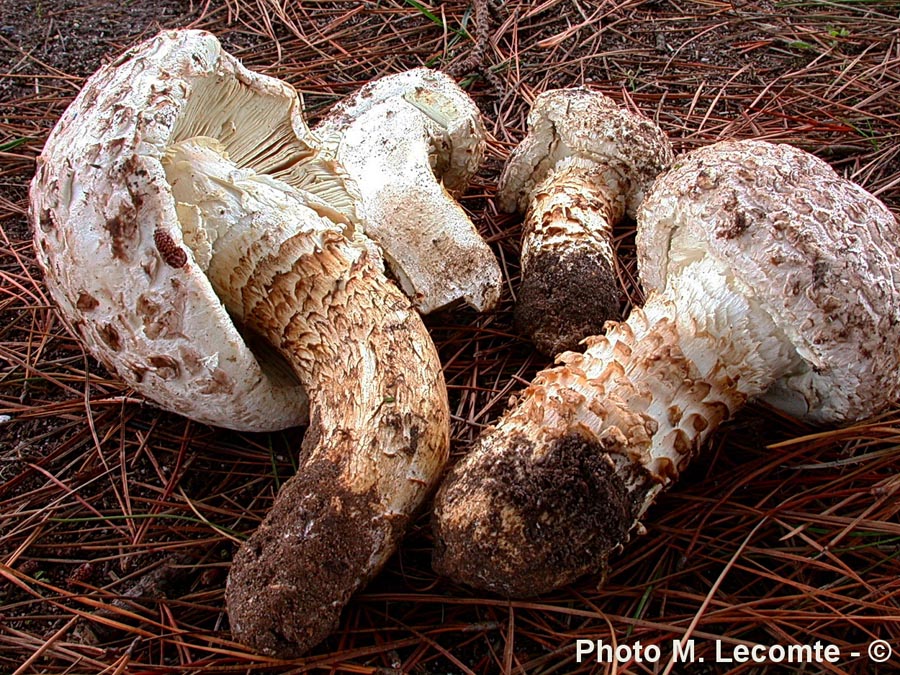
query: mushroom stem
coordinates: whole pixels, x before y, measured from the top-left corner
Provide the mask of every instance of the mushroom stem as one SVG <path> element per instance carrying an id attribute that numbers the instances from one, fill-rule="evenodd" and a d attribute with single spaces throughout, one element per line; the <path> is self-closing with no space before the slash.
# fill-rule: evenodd
<path id="1" fill-rule="evenodd" d="M 377 120 L 372 112 L 364 118 L 365 123 L 352 127 L 342 141 L 340 159 L 343 165 L 354 171 L 366 214 L 366 234 L 383 245 L 385 262 L 405 292 L 422 313 L 429 313 L 459 299 L 480 311 L 489 309 L 496 303 L 500 285 L 500 275 L 492 254 L 461 207 L 435 178 L 429 162 L 427 140 L 422 131 L 421 113 L 412 109 L 400 109 L 386 119 Z M 358 138 L 356 133 L 363 133 L 366 138 Z"/>
<path id="2" fill-rule="evenodd" d="M 710 258 L 686 262 L 661 293 L 651 296 L 643 309 L 634 310 L 626 322 L 612 324 L 606 336 L 588 338 L 585 354 L 566 353 L 558 366 L 541 372 L 510 412 L 476 442 L 473 452 L 451 472 L 436 498 L 436 570 L 459 581 L 511 596 L 528 596 L 551 590 L 603 565 L 608 555 L 624 543 L 656 495 L 676 479 L 711 432 L 750 397 L 757 396 L 797 362 L 795 350 L 763 308 L 750 298 L 726 268 Z"/>
<path id="3" fill-rule="evenodd" d="M 215 141 L 195 138 L 171 148 L 163 163 L 195 256 L 206 259 L 209 277 L 230 313 L 273 344 L 289 362 L 310 396 L 311 422 L 301 448 L 297 474 L 283 486 L 265 520 L 235 556 L 228 582 L 227 599 L 232 630 L 237 638 L 264 652 L 287 655 L 303 652 L 331 632 L 349 596 L 375 574 L 391 555 L 412 513 L 433 484 L 448 453 L 448 406 L 439 361 L 425 328 L 406 297 L 381 274 L 363 246 L 353 245 L 329 208 L 272 179 L 236 167 L 223 156 Z"/>
<path id="4" fill-rule="evenodd" d="M 608 318 L 618 315 L 620 299 L 612 241 L 613 227 L 625 214 L 625 179 L 615 167 L 578 157 L 569 157 L 559 163 L 534 190 L 525 221 L 522 248 L 522 282 L 515 310 L 515 320 L 519 330 L 528 334 L 539 350 L 546 354 L 556 354 L 576 347 L 585 336 L 596 334 Z"/>
<path id="5" fill-rule="evenodd" d="M 530 337 L 538 349 L 548 355 L 576 349 L 583 338 L 600 333 L 607 320 L 621 317 L 619 288 L 612 242 L 612 229 L 626 213 L 633 215 L 651 181 L 672 162 L 672 147 L 661 129 L 648 120 L 617 106 L 614 101 L 598 92 L 583 88 L 547 90 L 535 99 L 528 117 L 528 134 L 512 152 L 501 175 L 497 192 L 500 207 L 507 212 L 528 210 L 522 247 L 522 285 L 518 292 L 515 316 L 517 329 Z"/>
<path id="6" fill-rule="evenodd" d="M 461 299 L 478 311 L 488 311 L 498 302 L 503 277 L 494 255 L 464 211 L 447 190 L 462 190 L 477 170 L 484 152 L 484 129 L 476 106 L 451 78 L 440 72 L 420 68 L 377 79 L 337 106 L 315 129 L 323 144 L 355 180 L 361 196 L 367 235 L 383 247 L 388 267 L 418 309 L 426 314 Z"/>

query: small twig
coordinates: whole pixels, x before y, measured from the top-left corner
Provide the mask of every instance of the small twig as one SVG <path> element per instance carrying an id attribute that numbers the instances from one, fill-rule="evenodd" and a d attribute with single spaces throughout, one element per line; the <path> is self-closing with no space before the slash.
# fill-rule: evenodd
<path id="1" fill-rule="evenodd" d="M 453 77 L 460 78 L 474 72 L 483 76 L 498 93 L 502 93 L 503 89 L 502 84 L 497 76 L 485 64 L 485 59 L 490 41 L 490 10 L 497 12 L 497 7 L 491 4 L 490 0 L 472 0 L 475 20 L 475 26 L 473 34 L 474 44 L 468 56 L 461 61 L 446 68 L 446 72 Z"/>

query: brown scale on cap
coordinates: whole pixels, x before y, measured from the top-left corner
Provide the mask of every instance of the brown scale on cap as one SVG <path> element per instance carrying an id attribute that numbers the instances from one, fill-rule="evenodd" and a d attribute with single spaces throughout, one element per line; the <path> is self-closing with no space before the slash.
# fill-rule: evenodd
<path id="1" fill-rule="evenodd" d="M 515 318 L 518 329 L 529 336 L 539 350 L 548 355 L 577 348 L 582 339 L 600 332 L 606 320 L 619 317 L 620 293 L 612 240 L 612 228 L 627 214 L 633 216 L 647 186 L 672 160 L 672 149 L 664 133 L 650 121 L 621 108 L 605 95 L 583 88 L 544 91 L 535 101 L 528 118 L 529 133 L 511 155 L 501 176 L 498 194 L 502 210 L 526 212 L 522 245 L 522 284 L 518 292 Z"/>
<path id="2" fill-rule="evenodd" d="M 177 245 L 171 235 L 163 229 L 156 229 L 153 236 L 156 247 L 166 264 L 174 268 L 182 268 L 187 262 L 187 255 L 183 249 Z"/>
<path id="3" fill-rule="evenodd" d="M 454 468 L 435 499 L 436 569 L 462 582 L 512 596 L 528 596 L 553 589 L 589 572 L 605 571 L 607 556 L 625 543 L 658 493 L 673 483 L 718 425 L 750 399 L 759 396 L 791 413 L 818 421 L 846 422 L 875 414 L 892 404 L 900 394 L 900 281 L 890 272 L 900 266 L 900 224 L 881 202 L 816 158 L 790 146 L 748 141 L 719 143 L 679 158 L 674 168 L 656 180 L 639 210 L 637 243 L 642 283 L 649 292 L 645 307 L 634 310 L 625 322 L 612 324 L 605 335 L 589 338 L 584 354 L 565 353 L 557 366 L 541 372 L 508 412 L 476 441 L 470 454 Z M 574 437 L 582 439 L 579 453 L 560 452 Z M 549 464 L 560 481 L 548 484 L 544 477 Z"/>

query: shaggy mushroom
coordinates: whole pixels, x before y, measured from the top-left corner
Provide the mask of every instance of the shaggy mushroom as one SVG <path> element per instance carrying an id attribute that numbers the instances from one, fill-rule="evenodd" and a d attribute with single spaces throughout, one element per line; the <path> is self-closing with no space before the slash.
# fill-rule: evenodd
<path id="1" fill-rule="evenodd" d="M 873 415 L 898 398 L 900 382 L 900 224 L 881 202 L 816 158 L 790 146 L 748 141 L 719 143 L 689 154 L 655 182 L 638 213 L 638 246 L 641 277 L 650 292 L 643 309 L 635 309 L 625 323 L 611 324 L 606 336 L 588 338 L 585 354 L 564 353 L 556 366 L 540 373 L 509 412 L 477 441 L 471 454 L 455 467 L 437 497 L 435 523 L 437 541 L 435 566 L 440 572 L 468 584 L 515 596 L 533 595 L 565 584 L 587 572 L 605 568 L 607 556 L 625 543 L 656 495 L 676 479 L 712 431 L 748 400 L 760 396 L 791 413 L 816 421 L 841 422 Z"/>
<path id="2" fill-rule="evenodd" d="M 276 346 L 289 361 L 310 395 L 311 423 L 303 442 L 297 473 L 281 489 L 263 523 L 236 554 L 228 580 L 227 599 L 232 630 L 240 640 L 272 654 L 300 654 L 331 632 L 349 595 L 371 578 L 389 558 L 412 513 L 440 472 L 448 451 L 449 416 L 440 364 L 423 324 L 405 296 L 388 282 L 364 249 L 349 242 L 343 229 L 303 193 L 229 162 L 221 144 L 201 137 L 180 142 L 169 149 L 163 163 L 183 223 L 191 223 L 211 250 L 206 273 L 228 310 Z"/>
<path id="3" fill-rule="evenodd" d="M 137 47 L 92 77 L 48 140 L 31 192 L 36 246 L 51 292 L 77 331 L 109 366 L 127 375 L 159 402 L 196 418 L 245 428 L 297 422 L 300 384 L 310 396 L 311 422 L 303 441 L 297 474 L 282 486 L 266 519 L 237 553 L 228 580 L 226 600 L 235 637 L 265 652 L 288 655 L 301 652 L 328 635 L 351 593 L 373 576 L 390 556 L 412 513 L 440 474 L 449 446 L 449 414 L 440 363 L 424 325 L 408 299 L 386 279 L 366 245 L 353 239 L 352 203 L 339 177 L 304 140 L 297 98 L 286 85 L 243 69 L 209 33 L 168 32 Z M 294 376 L 293 384 L 280 393 L 244 345 L 229 316 L 280 354 Z M 265 391 L 250 402 L 231 402 L 257 388 Z M 332 200 L 330 204 L 303 188 L 313 186 Z"/>
<path id="4" fill-rule="evenodd" d="M 478 109 L 466 93 L 442 72 L 419 68 L 377 79 L 334 108 L 314 131 L 358 185 L 366 215 L 366 234 L 384 247 L 386 263 L 419 310 L 426 314 L 460 299 L 481 312 L 493 308 L 501 291 L 501 271 L 493 254 L 459 204 L 447 192 L 463 190 L 480 165 L 483 155 L 485 134 Z"/>
<path id="5" fill-rule="evenodd" d="M 612 229 L 627 212 L 632 218 L 650 182 L 672 162 L 672 148 L 663 131 L 650 121 L 621 108 L 603 94 L 583 88 L 548 90 L 536 98 L 528 118 L 529 133 L 511 155 L 501 177 L 498 193 L 502 210 L 527 212 L 521 250 L 522 278 L 514 316 L 519 330 L 529 336 L 539 350 L 548 355 L 576 348 L 583 338 L 599 333 L 607 320 L 618 317 L 620 296 L 612 240 Z"/>

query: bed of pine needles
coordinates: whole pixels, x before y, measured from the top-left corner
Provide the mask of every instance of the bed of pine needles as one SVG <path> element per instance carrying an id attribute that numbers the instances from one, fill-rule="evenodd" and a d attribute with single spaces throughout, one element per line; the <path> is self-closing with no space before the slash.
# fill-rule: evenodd
<path id="1" fill-rule="evenodd" d="M 26 187 L 46 135 L 84 80 L 100 63 L 162 27 L 193 26 L 213 30 L 248 66 L 287 80 L 302 92 L 311 121 L 370 79 L 422 64 L 451 71 L 478 102 L 490 133 L 487 162 L 462 202 L 501 261 L 508 283 L 501 307 L 486 316 L 458 308 L 426 319 L 444 362 L 453 412 L 453 458 L 503 410 L 509 397 L 546 364 L 510 327 L 517 281 L 520 218 L 498 213 L 492 196 L 503 159 L 523 135 L 529 103 L 546 88 L 588 84 L 658 121 L 681 151 L 722 139 L 752 137 L 791 142 L 818 155 L 900 211 L 900 6 L 895 2 L 803 0 L 546 1 L 541 2 L 244 0 L 120 3 L 59 1 L 4 3 L 0 12 L 0 563 L 0 673 L 380 673 L 680 673 L 689 667 L 671 663 L 671 640 L 693 638 L 705 663 L 689 666 L 691 673 L 895 673 L 898 658 L 880 666 L 867 659 L 866 646 L 877 637 L 900 647 L 900 409 L 848 428 L 813 428 L 759 405 L 743 410 L 715 436 L 706 453 L 646 517 L 647 532 L 612 561 L 612 572 L 601 587 L 594 577 L 544 597 L 512 602 L 452 584 L 431 572 L 429 514 L 423 513 L 384 572 L 348 605 L 338 631 L 305 658 L 288 664 L 251 653 L 231 640 L 224 608 L 224 582 L 235 547 L 260 522 L 281 482 L 291 475 L 303 429 L 254 436 L 210 428 L 153 408 L 98 365 L 61 324 L 35 264 L 26 217 Z M 714 664 L 715 639 L 725 645 L 834 643 L 843 655 L 837 665 Z M 575 662 L 575 640 L 581 638 L 662 646 L 659 664 Z M 618 229 L 621 278 L 629 304 L 640 301 L 633 255 L 633 223 Z"/>

